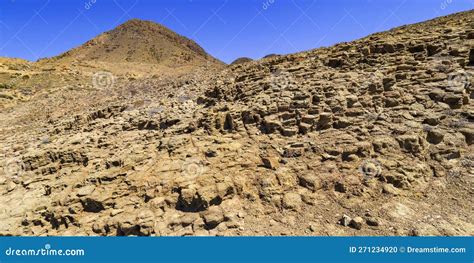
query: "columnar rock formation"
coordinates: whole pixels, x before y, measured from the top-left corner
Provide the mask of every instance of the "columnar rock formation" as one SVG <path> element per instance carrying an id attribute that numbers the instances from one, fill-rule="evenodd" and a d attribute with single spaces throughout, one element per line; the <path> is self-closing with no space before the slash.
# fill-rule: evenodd
<path id="1" fill-rule="evenodd" d="M 372 35 L 356 41 L 285 56 L 271 56 L 262 60 L 232 65 L 217 73 L 202 68 L 178 78 L 158 79 L 118 80 L 104 88 L 86 92 L 72 89 L 41 96 L 2 111 L 3 174 L 0 180 L 0 234 L 9 235 L 473 235 L 474 226 L 471 220 L 474 172 L 473 137 L 474 12 L 470 11 Z"/>

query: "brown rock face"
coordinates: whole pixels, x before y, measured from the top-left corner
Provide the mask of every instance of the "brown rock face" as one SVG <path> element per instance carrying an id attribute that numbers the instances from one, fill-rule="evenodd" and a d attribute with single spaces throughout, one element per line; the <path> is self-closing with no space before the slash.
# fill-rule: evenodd
<path id="1" fill-rule="evenodd" d="M 112 30 L 104 33 L 89 41 L 77 48 L 71 50 L 57 57 L 52 58 L 51 61 L 57 62 L 78 61 L 95 61 L 119 63 L 128 62 L 132 62 L 156 64 L 164 64 L 171 67 L 175 67 L 186 64 L 193 64 L 218 63 L 218 61 L 206 53 L 205 50 L 193 41 L 183 36 L 181 36 L 161 25 L 150 21 L 145 21 L 137 19 L 132 19 Z"/>
<path id="2" fill-rule="evenodd" d="M 295 54 L 274 56 L 250 63 L 232 65 L 219 72 L 213 67 L 172 78 L 118 79 L 106 89 L 60 89 L 45 96 L 37 96 L 0 111 L 1 123 L 0 231 L 4 235 L 361 235 L 472 235 L 474 227 L 471 217 L 474 164 L 473 134 L 474 102 L 472 55 L 474 12 L 469 11 L 375 34 L 356 41 Z M 199 62 L 207 59 L 199 48 L 155 25 L 132 20 L 115 31 L 106 33 L 86 46 L 63 55 L 65 60 L 80 54 L 90 59 L 97 55 L 105 61 L 114 59 L 133 46 L 115 48 L 110 44 L 135 32 L 139 36 L 162 35 L 162 41 L 179 43 L 175 50 L 184 50 Z M 154 57 L 138 48 L 137 52 L 119 59 L 143 60 L 170 63 L 173 59 L 161 53 Z"/>

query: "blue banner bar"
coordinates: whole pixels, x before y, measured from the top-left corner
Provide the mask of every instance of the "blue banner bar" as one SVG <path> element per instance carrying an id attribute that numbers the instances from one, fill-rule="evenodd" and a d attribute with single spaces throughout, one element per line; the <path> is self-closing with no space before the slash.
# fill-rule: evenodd
<path id="1" fill-rule="evenodd" d="M 463 262 L 472 263 L 474 259 L 473 251 L 474 247 L 474 241 L 472 237 L 158 237 L 152 238 L 128 237 L 0 237 L 0 263 L 15 262 L 260 262 L 383 262 Z"/>

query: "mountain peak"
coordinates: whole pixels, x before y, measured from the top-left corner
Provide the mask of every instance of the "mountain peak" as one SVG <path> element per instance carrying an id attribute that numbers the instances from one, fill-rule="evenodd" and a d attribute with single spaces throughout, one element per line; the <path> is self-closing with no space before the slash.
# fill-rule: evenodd
<path id="1" fill-rule="evenodd" d="M 134 18 L 124 23 L 109 31 L 105 32 L 82 45 L 52 59 L 54 62 L 88 61 L 111 62 L 111 63 L 132 62 L 150 64 L 158 64 L 173 68 L 183 66 L 204 64 L 209 62 L 214 63 L 222 63 L 205 52 L 205 50 L 192 40 L 178 34 L 164 26 L 152 21 L 142 20 Z"/>
<path id="2" fill-rule="evenodd" d="M 121 24 L 111 31 L 118 30 L 131 30 L 150 31 L 169 31 L 169 33 L 174 33 L 173 31 L 158 23 L 152 21 L 133 18 Z"/>
<path id="3" fill-rule="evenodd" d="M 136 18 L 132 18 L 121 24 L 122 26 L 129 25 L 129 26 L 138 25 L 151 24 L 149 23 L 155 24 L 159 24 L 154 22 L 153 22 L 149 20 L 144 20 Z"/>

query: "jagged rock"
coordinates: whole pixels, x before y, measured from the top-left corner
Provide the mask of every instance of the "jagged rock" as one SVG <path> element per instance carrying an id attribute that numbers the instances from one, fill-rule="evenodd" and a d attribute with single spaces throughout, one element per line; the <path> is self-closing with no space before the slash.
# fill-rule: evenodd
<path id="1" fill-rule="evenodd" d="M 95 186 L 93 185 L 89 185 L 81 188 L 77 191 L 77 195 L 78 197 L 82 197 L 90 195 L 95 189 Z"/>
<path id="2" fill-rule="evenodd" d="M 304 155 L 305 150 L 304 148 L 296 147 L 286 147 L 284 150 L 283 157 L 290 158 L 294 158 L 299 157 Z"/>
<path id="3" fill-rule="evenodd" d="M 224 221 L 224 215 L 222 210 L 220 207 L 214 206 L 215 207 L 210 207 L 207 211 L 203 213 L 203 218 L 206 225 L 208 229 L 212 229 L 216 227 L 221 223 Z"/>
<path id="4" fill-rule="evenodd" d="M 328 129 L 332 124 L 332 114 L 328 113 L 321 113 L 319 116 L 318 122 L 317 124 L 317 128 L 320 130 L 324 129 Z"/>
<path id="5" fill-rule="evenodd" d="M 7 184 L 6 188 L 7 192 L 9 192 L 13 191 L 16 187 L 16 185 L 13 181 L 9 181 Z"/>
<path id="6" fill-rule="evenodd" d="M 338 192 L 345 193 L 347 192 L 347 186 L 342 182 L 336 182 L 334 188 L 334 190 Z"/>
<path id="7" fill-rule="evenodd" d="M 432 56 L 437 54 L 442 51 L 442 46 L 438 45 L 434 45 L 431 44 L 427 45 L 427 48 L 428 56 Z"/>
<path id="8" fill-rule="evenodd" d="M 380 224 L 377 218 L 370 217 L 366 219 L 366 224 L 370 226 L 379 226 Z"/>
<path id="9" fill-rule="evenodd" d="M 279 167 L 279 158 L 277 157 L 262 157 L 262 160 L 263 164 L 266 168 L 275 170 L 276 169 Z"/>
<path id="10" fill-rule="evenodd" d="M 285 136 L 289 137 L 294 136 L 298 133 L 298 129 L 296 128 L 283 128 L 282 131 L 282 135 Z"/>
<path id="11" fill-rule="evenodd" d="M 396 188 L 391 184 L 384 184 L 382 189 L 384 190 L 382 192 L 387 194 L 391 194 L 397 196 L 395 195 L 399 195 L 399 190 Z"/>
<path id="12" fill-rule="evenodd" d="M 343 61 L 342 59 L 336 58 L 332 58 L 328 60 L 327 65 L 330 67 L 337 68 L 342 66 L 344 62 Z"/>
<path id="13" fill-rule="evenodd" d="M 438 144 L 442 141 L 444 137 L 444 133 L 442 131 L 438 130 L 429 130 L 427 134 L 427 141 L 433 144 Z"/>
<path id="14" fill-rule="evenodd" d="M 468 128 L 464 128 L 459 131 L 465 136 L 466 143 L 469 145 L 472 145 L 474 142 L 474 129 Z"/>
<path id="15" fill-rule="evenodd" d="M 343 226 L 349 226 L 350 222 L 352 221 L 351 217 L 347 216 L 348 215 L 343 215 L 341 219 L 339 220 L 339 224 L 341 224 Z"/>
<path id="16" fill-rule="evenodd" d="M 213 184 L 201 187 L 191 186 L 185 189 L 181 189 L 176 205 L 176 209 L 187 212 L 196 212 L 205 210 L 209 207 L 213 205 L 219 205 L 226 196 L 231 196 L 233 193 L 232 187 L 230 184 L 222 183 L 217 185 Z"/>
<path id="17" fill-rule="evenodd" d="M 356 217 L 354 218 L 350 221 L 349 226 L 355 229 L 360 230 L 362 228 L 364 221 L 365 220 L 361 217 Z"/>
<path id="18" fill-rule="evenodd" d="M 97 213 L 105 209 L 103 203 L 99 201 L 90 198 L 86 198 L 82 200 L 81 201 L 84 211 L 89 212 Z"/>
<path id="19" fill-rule="evenodd" d="M 300 174 L 299 176 L 298 174 L 299 183 L 300 185 L 313 191 L 315 191 L 321 188 L 321 179 L 318 177 L 312 174 Z"/>
<path id="20" fill-rule="evenodd" d="M 397 138 L 400 144 L 400 147 L 411 153 L 419 153 L 422 149 L 423 146 L 422 145 L 418 136 L 416 135 L 404 135 Z"/>
<path id="21" fill-rule="evenodd" d="M 463 96 L 460 94 L 447 94 L 443 97 L 443 101 L 447 104 L 453 109 L 458 109 L 462 107 L 463 103 Z"/>
<path id="22" fill-rule="evenodd" d="M 208 149 L 205 153 L 206 157 L 216 157 L 218 156 L 218 152 L 214 150 Z"/>
<path id="23" fill-rule="evenodd" d="M 282 125 L 280 121 L 275 119 L 268 119 L 266 118 L 263 123 L 265 132 L 268 133 L 273 133 L 280 130 Z"/>
<path id="24" fill-rule="evenodd" d="M 288 193 L 284 195 L 282 199 L 282 204 L 283 208 L 288 209 L 294 210 L 298 210 L 300 207 L 302 203 L 302 200 L 300 195 L 296 193 Z"/>
<path id="25" fill-rule="evenodd" d="M 232 117 L 230 113 L 227 113 L 225 117 L 225 121 L 223 127 L 226 130 L 233 130 L 235 129 L 235 125 Z"/>

